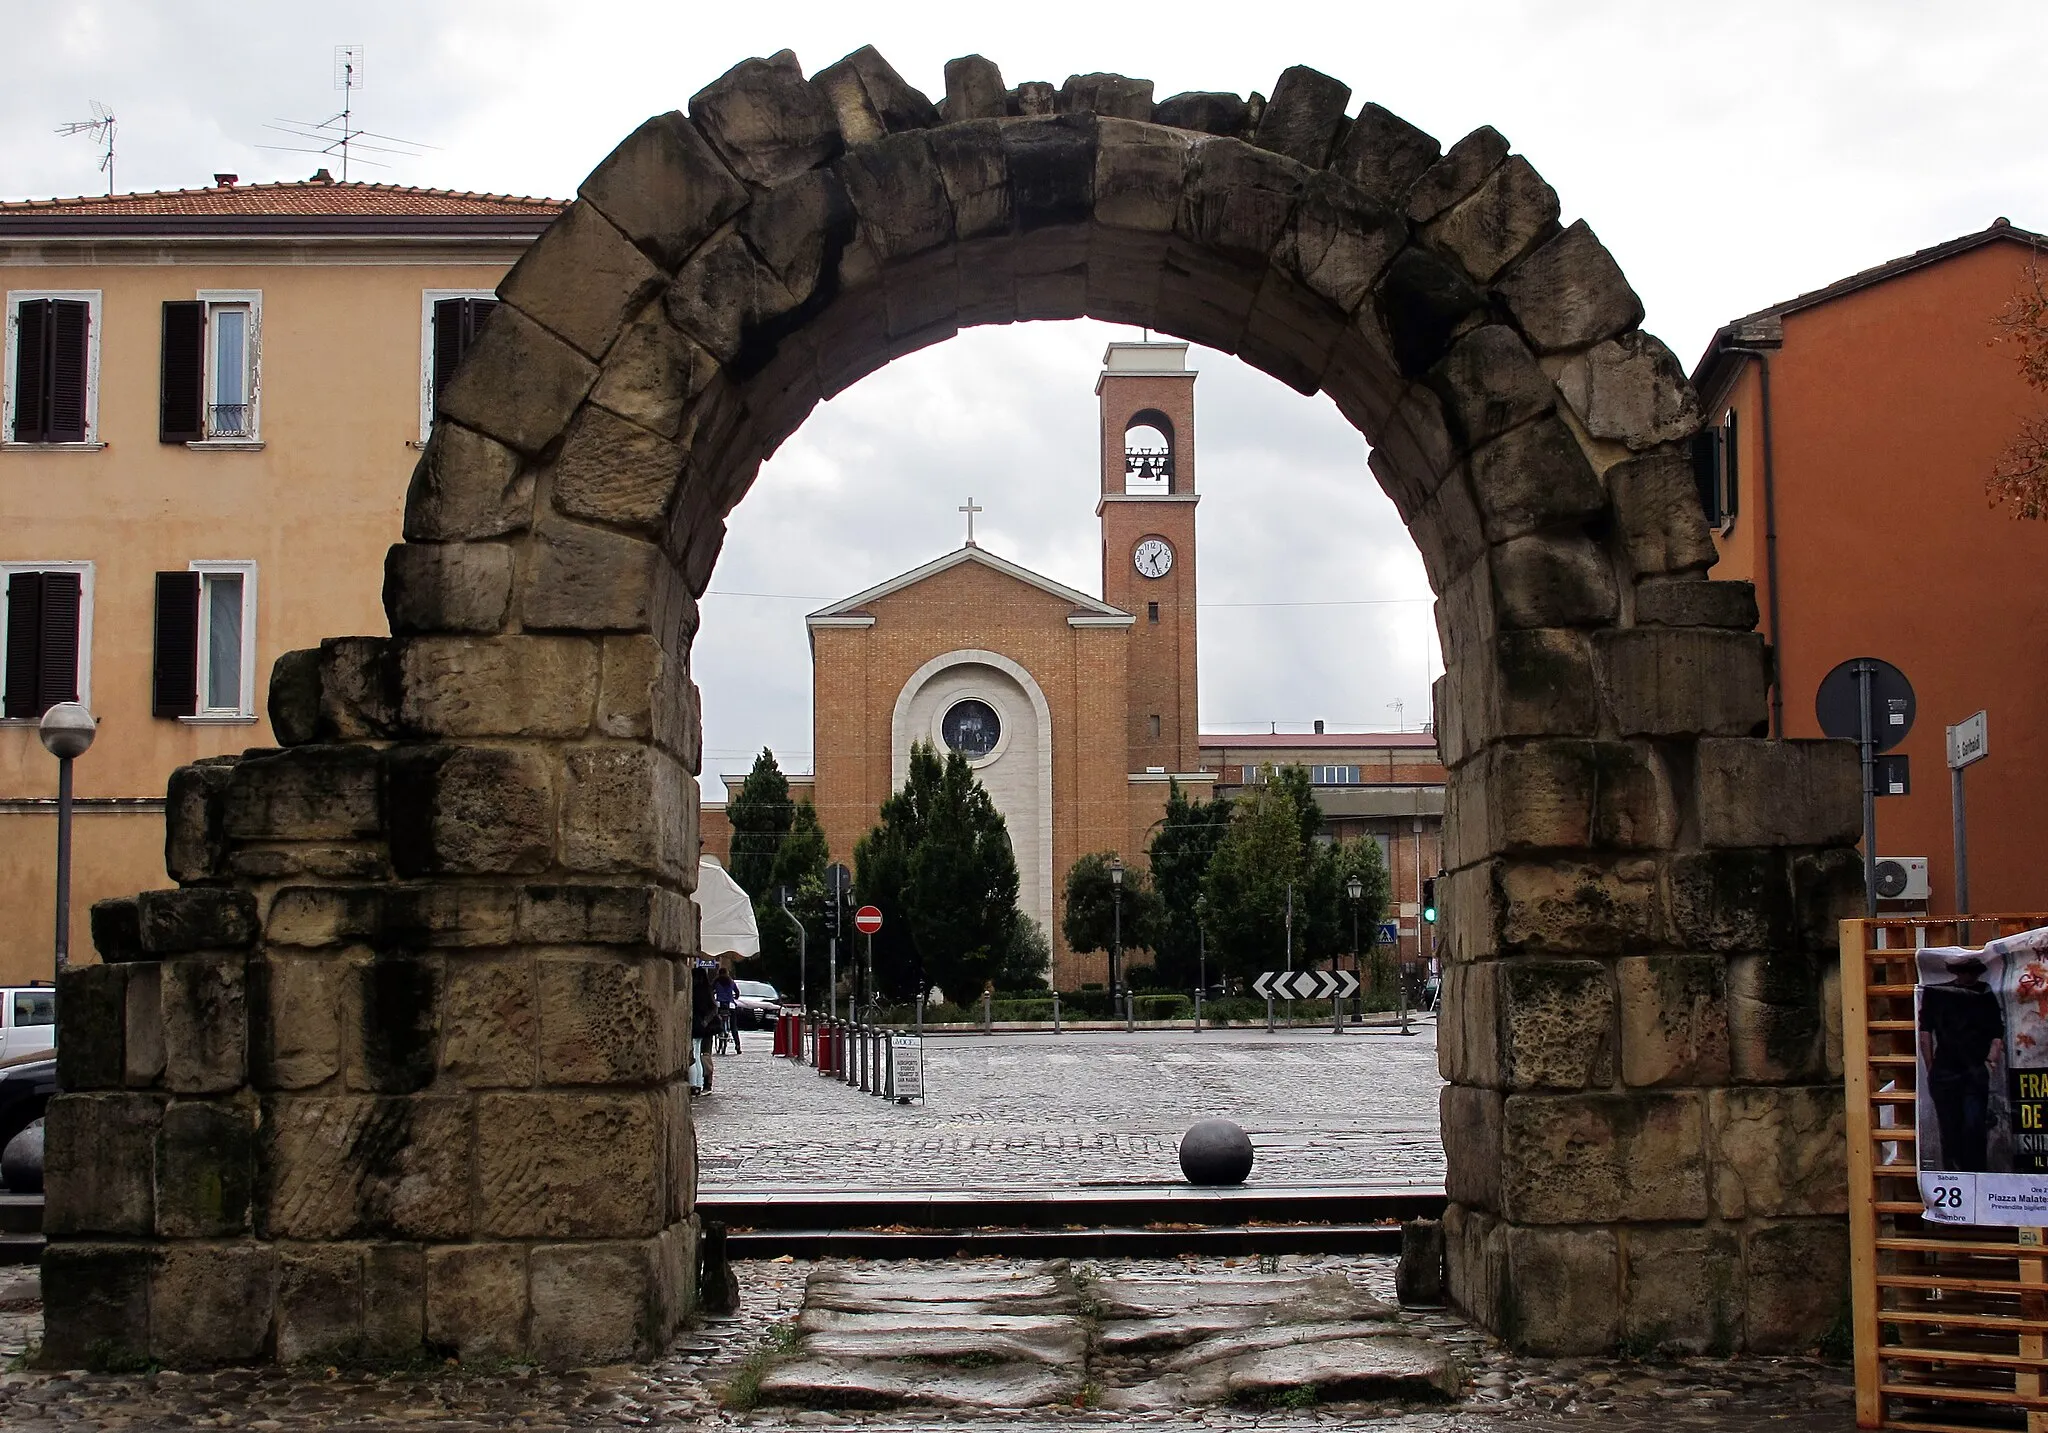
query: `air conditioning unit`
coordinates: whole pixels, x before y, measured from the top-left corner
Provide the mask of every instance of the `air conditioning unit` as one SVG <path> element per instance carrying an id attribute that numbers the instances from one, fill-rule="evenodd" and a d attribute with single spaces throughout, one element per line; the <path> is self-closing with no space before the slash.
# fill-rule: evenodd
<path id="1" fill-rule="evenodd" d="M 1880 858 L 1875 863 L 1876 894 L 1881 900 L 1928 901 L 1930 893 L 1927 857 Z"/>

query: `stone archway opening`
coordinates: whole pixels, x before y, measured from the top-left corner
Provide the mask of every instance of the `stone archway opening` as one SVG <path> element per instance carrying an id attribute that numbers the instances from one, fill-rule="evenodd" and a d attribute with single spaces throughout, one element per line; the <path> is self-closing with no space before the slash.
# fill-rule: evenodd
<path id="1" fill-rule="evenodd" d="M 1440 601 L 1437 725 L 1450 780 L 1442 1044 L 1451 1288 L 1464 1310 L 1528 1349 L 1578 1352 L 1648 1335 L 1701 1347 L 1804 1347 L 1835 1315 L 1845 1260 L 1839 1060 L 1827 1038 L 1834 918 L 1855 886 L 1856 764 L 1838 744 L 1762 740 L 1769 665 L 1748 586 L 1705 580 L 1714 553 L 1690 475 L 1693 396 L 1611 256 L 1493 129 L 1439 144 L 1315 70 L 1289 69 L 1268 100 L 1189 94 L 1154 103 L 1150 83 L 1102 74 L 1012 88 L 979 56 L 948 64 L 943 110 L 865 49 L 807 78 L 790 53 L 749 61 L 625 139 L 499 288 L 503 305 L 448 388 L 384 576 L 390 637 L 340 638 L 279 660 L 269 700 L 283 749 L 176 774 L 166 863 L 180 887 L 110 908 L 94 934 L 119 962 L 76 973 L 64 996 L 67 1094 L 51 1106 L 47 1323 L 53 1356 L 99 1343 L 174 1364 L 424 1345 L 582 1363 L 648 1353 L 677 1325 L 694 1285 L 691 1147 L 681 1081 L 700 737 L 689 647 L 728 516 L 761 464 L 819 402 L 893 359 L 980 324 L 1088 316 L 1144 326 L 1229 353 L 1306 393 L 1324 391 L 1373 446 L 1372 469 L 1411 528 Z M 114 1056 L 155 1036 L 162 1073 Z"/>

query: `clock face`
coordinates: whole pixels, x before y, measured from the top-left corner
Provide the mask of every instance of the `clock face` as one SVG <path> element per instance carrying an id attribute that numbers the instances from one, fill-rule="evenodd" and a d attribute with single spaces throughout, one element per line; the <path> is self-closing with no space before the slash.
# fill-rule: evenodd
<path id="1" fill-rule="evenodd" d="M 1141 541 L 1134 550 L 1133 558 L 1135 567 L 1139 574 L 1148 578 L 1161 578 L 1170 571 L 1174 558 L 1173 549 L 1163 538 L 1151 537 Z"/>

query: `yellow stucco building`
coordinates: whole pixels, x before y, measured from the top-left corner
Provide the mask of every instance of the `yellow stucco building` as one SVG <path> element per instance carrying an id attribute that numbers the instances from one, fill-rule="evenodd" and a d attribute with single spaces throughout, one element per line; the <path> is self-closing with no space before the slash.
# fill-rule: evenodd
<path id="1" fill-rule="evenodd" d="M 89 953 L 85 914 L 92 900 L 165 885 L 163 803 L 168 774 L 178 765 L 271 744 L 262 696 L 275 656 L 333 633 L 385 631 L 379 586 L 385 549 L 399 538 L 406 474 L 431 422 L 435 381 L 461 356 L 501 277 L 562 207 L 558 201 L 330 182 L 323 171 L 310 182 L 242 186 L 223 174 L 210 189 L 0 204 L 0 276 L 6 324 L 0 355 L 0 985 L 50 978 L 53 943 L 56 763 L 39 744 L 35 720 L 54 700 L 82 700 L 100 721 L 97 743 L 77 764 L 72 948 Z"/>

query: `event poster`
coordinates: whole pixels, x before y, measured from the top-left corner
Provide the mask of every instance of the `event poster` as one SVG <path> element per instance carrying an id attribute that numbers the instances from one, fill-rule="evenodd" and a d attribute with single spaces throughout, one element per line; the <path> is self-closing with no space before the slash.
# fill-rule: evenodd
<path id="1" fill-rule="evenodd" d="M 1960 947 L 1925 948 L 1919 952 L 1916 997 L 1917 1061 L 1916 1142 L 1918 1179 L 1926 1219 L 1946 1224 L 2048 1226 L 2048 927 L 1993 941 L 1980 949 Z"/>

